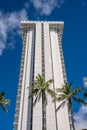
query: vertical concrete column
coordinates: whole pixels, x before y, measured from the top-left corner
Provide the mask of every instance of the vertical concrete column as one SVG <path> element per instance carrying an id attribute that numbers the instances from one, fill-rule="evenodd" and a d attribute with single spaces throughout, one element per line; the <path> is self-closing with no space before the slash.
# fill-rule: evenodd
<path id="1" fill-rule="evenodd" d="M 50 31 L 49 23 L 45 22 L 44 25 L 44 41 L 45 55 L 45 80 L 48 81 L 49 79 L 53 79 L 52 64 L 51 50 L 50 41 L 50 36 L 49 29 Z M 52 103 L 52 99 L 51 99 L 50 95 L 46 96 L 49 98 L 47 98 L 48 100 L 48 104 L 46 108 L 46 120 L 47 130 L 56 130 L 56 126 L 55 115 L 55 110 L 54 103 Z M 50 86 L 51 89 L 53 89 L 53 82 Z"/>
<path id="2" fill-rule="evenodd" d="M 41 53 L 41 24 L 42 23 L 38 22 L 36 24 L 36 32 L 35 47 L 35 66 L 34 75 L 34 79 L 35 79 L 37 75 L 42 73 L 42 65 L 41 60 L 42 62 Z M 37 103 L 36 104 L 33 108 L 33 121 L 32 124 L 33 122 L 32 126 L 32 130 L 42 130 L 42 100 L 41 100 Z"/>

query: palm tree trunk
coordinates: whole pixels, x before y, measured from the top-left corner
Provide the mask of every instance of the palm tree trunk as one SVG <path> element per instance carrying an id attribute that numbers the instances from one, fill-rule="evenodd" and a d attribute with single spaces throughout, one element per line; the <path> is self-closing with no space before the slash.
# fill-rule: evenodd
<path id="1" fill-rule="evenodd" d="M 44 93 L 42 93 L 42 130 L 46 130 L 46 107 L 44 97 Z"/>
<path id="2" fill-rule="evenodd" d="M 54 102 L 55 112 L 55 116 L 56 126 L 56 130 L 58 130 L 58 124 L 57 121 L 58 123 L 57 118 L 56 107 L 56 102 Z"/>
<path id="3" fill-rule="evenodd" d="M 73 117 L 72 107 L 72 103 L 70 99 L 69 101 L 69 105 L 70 107 L 68 111 L 69 111 L 69 120 L 70 124 L 73 124 L 71 125 L 70 126 L 70 130 L 75 130 L 74 122 Z"/>
<path id="4" fill-rule="evenodd" d="M 71 117 L 73 130 L 75 130 L 74 122 L 72 109 L 71 110 Z M 71 130 L 72 130 L 72 129 L 71 128 Z"/>

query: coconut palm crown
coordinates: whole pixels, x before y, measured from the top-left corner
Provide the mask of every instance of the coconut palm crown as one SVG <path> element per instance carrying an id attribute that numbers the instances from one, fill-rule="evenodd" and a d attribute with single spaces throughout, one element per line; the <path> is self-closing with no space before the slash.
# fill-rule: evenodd
<path id="1" fill-rule="evenodd" d="M 8 112 L 7 108 L 6 107 L 9 103 L 10 105 L 10 100 L 9 100 L 4 97 L 5 95 L 5 93 L 4 92 L 0 92 L 0 108 L 1 106 L 3 110 L 7 112 Z"/>
<path id="2" fill-rule="evenodd" d="M 54 81 L 51 79 L 46 82 L 45 81 L 43 77 L 42 77 L 39 73 L 37 77 L 36 75 L 36 80 L 32 82 L 32 85 L 30 87 L 32 91 L 31 92 L 29 96 L 30 97 L 35 97 L 35 99 L 33 105 L 35 105 L 38 101 L 39 103 L 39 101 L 43 95 L 44 104 L 46 107 L 47 103 L 47 92 L 52 98 L 55 97 L 55 92 L 51 89 L 49 88 L 51 83 Z"/>
<path id="3" fill-rule="evenodd" d="M 59 95 L 55 98 L 54 99 L 54 100 L 59 101 L 61 101 L 61 103 L 56 110 L 57 111 L 58 110 L 67 103 L 68 103 L 68 106 L 69 110 L 72 109 L 72 100 L 82 104 L 85 105 L 87 105 L 87 102 L 86 102 L 77 96 L 76 95 L 82 91 L 82 88 L 80 87 L 78 87 L 74 89 L 72 89 L 72 82 L 68 84 L 65 80 L 64 83 L 64 85 L 62 85 L 62 88 L 57 88 L 56 91 L 58 94 Z"/>
<path id="4" fill-rule="evenodd" d="M 53 101 L 57 101 L 61 103 L 60 104 L 56 110 L 56 112 L 62 107 L 66 104 L 68 104 L 68 110 L 69 112 L 72 116 L 71 117 L 73 128 L 75 130 L 73 121 L 72 106 L 73 105 L 72 102 L 73 101 L 80 103 L 84 105 L 87 105 L 87 102 L 86 102 L 77 96 L 77 94 L 81 92 L 82 90 L 82 88 L 80 87 L 78 87 L 74 89 L 72 89 L 72 82 L 68 84 L 65 80 L 64 83 L 61 88 L 57 88 L 56 93 L 57 91 L 58 96 L 57 94 L 56 99 L 55 97 Z"/>

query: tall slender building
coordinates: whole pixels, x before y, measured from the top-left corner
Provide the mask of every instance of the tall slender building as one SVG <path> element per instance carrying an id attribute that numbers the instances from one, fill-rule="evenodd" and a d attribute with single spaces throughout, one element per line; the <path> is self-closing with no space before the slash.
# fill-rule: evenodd
<path id="1" fill-rule="evenodd" d="M 38 74 L 40 74 L 44 77 L 45 81 L 50 80 L 48 79 L 52 79 L 55 81 L 51 84 L 50 88 L 54 90 L 59 87 L 61 87 L 64 82 L 66 78 L 63 55 L 61 42 L 63 30 L 64 23 L 62 22 L 34 21 L 21 21 L 22 33 L 23 46 L 22 53 L 22 58 L 21 62 L 20 71 L 19 81 L 17 97 L 15 115 L 14 130 L 42 130 L 42 100 L 39 101 L 33 108 L 33 100 L 28 98 L 30 91 L 31 90 L 27 87 L 30 86 L 32 82 Z M 55 111 L 56 109 L 60 103 L 58 101 L 56 104 L 52 103 L 52 99 L 48 94 L 47 96 L 48 100 L 48 104 L 46 108 L 46 130 L 73 130 L 69 118 L 70 118 L 68 113 L 67 104 L 56 113 Z"/>

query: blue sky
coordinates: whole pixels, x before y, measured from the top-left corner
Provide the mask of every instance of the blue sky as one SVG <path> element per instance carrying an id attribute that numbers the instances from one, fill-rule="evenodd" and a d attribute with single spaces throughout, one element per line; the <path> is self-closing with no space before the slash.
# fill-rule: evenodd
<path id="1" fill-rule="evenodd" d="M 12 105 L 8 106 L 9 113 L 7 115 L 0 107 L 0 130 L 12 130 L 13 128 L 13 124 L 14 118 L 15 108 L 17 89 L 19 74 L 19 70 L 21 58 L 22 45 L 21 36 L 20 21 L 23 20 L 37 20 L 64 21 L 64 25 L 63 42 L 62 44 L 63 48 L 65 63 L 68 82 L 73 81 L 73 87 L 80 86 L 84 87 L 83 84 L 83 77 L 87 75 L 87 0 L 28 0 L 16 0 L 14 1 L 10 0 L 4 1 L 6 0 L 0 0 L 0 91 L 5 91 L 6 95 L 6 98 L 8 98 L 11 100 L 11 104 Z M 87 107 L 80 106 L 75 104 L 73 108 L 74 116 L 74 117 L 76 121 L 76 126 L 78 129 L 87 127 L 86 119 L 87 121 L 87 119 L 85 115 L 87 115 Z"/>

